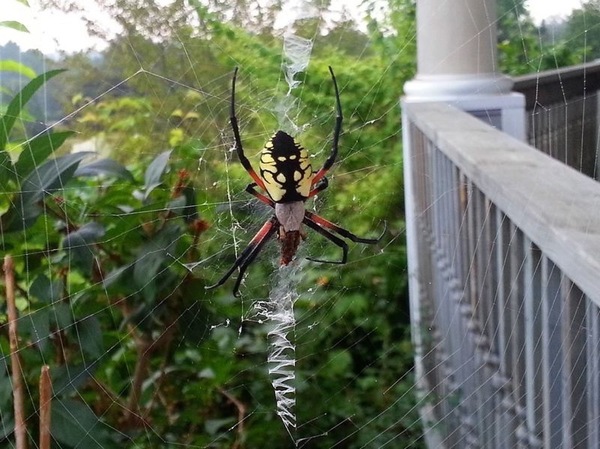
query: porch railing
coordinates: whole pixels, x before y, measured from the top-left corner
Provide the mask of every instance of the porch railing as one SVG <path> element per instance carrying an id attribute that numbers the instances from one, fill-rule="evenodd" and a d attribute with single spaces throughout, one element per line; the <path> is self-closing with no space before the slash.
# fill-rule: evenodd
<path id="1" fill-rule="evenodd" d="M 590 177 L 598 179 L 598 157 L 600 141 L 599 127 L 600 119 L 598 102 L 600 86 L 600 61 L 527 75 L 514 78 L 515 83 L 512 89 L 525 95 L 528 121 L 528 140 L 531 145 L 574 168 Z"/>
<path id="2" fill-rule="evenodd" d="M 405 183 L 411 308 L 417 379 L 430 447 L 467 448 L 600 448 L 600 184 L 525 144 L 446 104 L 403 104 L 405 143 Z"/>

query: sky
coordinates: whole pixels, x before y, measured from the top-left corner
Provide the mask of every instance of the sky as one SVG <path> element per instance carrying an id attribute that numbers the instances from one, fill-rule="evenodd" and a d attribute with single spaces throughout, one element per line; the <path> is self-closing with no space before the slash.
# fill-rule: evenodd
<path id="1" fill-rule="evenodd" d="M 586 3 L 585 1 L 579 0 L 527 0 L 527 4 L 531 15 L 535 23 L 538 24 L 544 19 L 554 16 L 567 16 L 573 9 L 580 8 L 582 3 Z"/>
<path id="2" fill-rule="evenodd" d="M 91 48 L 102 49 L 102 41 L 93 38 L 88 35 L 85 25 L 75 13 L 68 14 L 57 12 L 39 10 L 39 0 L 29 0 L 30 8 L 17 0 L 0 0 L 2 7 L 0 14 L 0 21 L 17 20 L 28 27 L 31 33 L 24 33 L 14 30 L 0 27 L 0 45 L 12 40 L 20 45 L 24 49 L 36 48 L 49 55 L 56 54 L 61 50 L 70 53 Z M 554 16 L 566 16 L 575 8 L 580 7 L 582 0 L 528 0 L 527 2 L 531 15 L 536 23 L 540 23 L 542 19 Z M 94 2 L 86 2 L 87 7 L 93 8 Z M 110 28 L 110 19 L 106 19 L 106 26 Z M 98 14 L 99 19 L 102 14 Z"/>

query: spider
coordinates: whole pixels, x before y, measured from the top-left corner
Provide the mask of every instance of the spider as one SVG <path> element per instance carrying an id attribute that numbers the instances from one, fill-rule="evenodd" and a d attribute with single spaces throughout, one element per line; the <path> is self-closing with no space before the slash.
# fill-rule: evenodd
<path id="1" fill-rule="evenodd" d="M 293 137 L 281 130 L 277 131 L 265 145 L 260 155 L 259 175 L 254 169 L 244 153 L 235 110 L 235 90 L 238 68 L 234 70 L 231 90 L 230 121 L 235 141 L 235 148 L 241 164 L 254 181 L 245 188 L 247 192 L 274 209 L 274 215 L 266 221 L 232 265 L 217 283 L 205 288 L 210 289 L 223 285 L 238 267 L 239 273 L 233 289 L 234 296 L 239 296 L 239 289 L 244 273 L 260 252 L 267 241 L 276 233 L 281 244 L 281 265 L 288 265 L 292 260 L 300 243 L 307 235 L 300 227 L 304 224 L 323 236 L 342 249 L 342 256 L 340 260 L 307 259 L 323 263 L 346 264 L 349 245 L 337 235 L 358 243 L 374 244 L 380 241 L 386 230 L 377 238 L 372 239 L 359 237 L 345 229 L 305 209 L 305 201 L 327 188 L 328 182 L 325 176 L 336 160 L 339 140 L 343 118 L 337 83 L 333 69 L 329 68 L 335 92 L 337 113 L 334 130 L 332 150 L 323 167 L 316 172 L 312 170 L 307 150 L 294 141 Z"/>

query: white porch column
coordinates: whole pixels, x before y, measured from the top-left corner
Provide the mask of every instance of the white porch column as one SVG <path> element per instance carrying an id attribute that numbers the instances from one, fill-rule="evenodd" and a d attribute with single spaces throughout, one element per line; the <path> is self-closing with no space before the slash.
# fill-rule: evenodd
<path id="1" fill-rule="evenodd" d="M 498 128 L 522 140 L 525 139 L 525 125 L 524 96 L 511 92 L 513 83 L 510 78 L 498 72 L 496 42 L 497 38 L 495 0 L 417 0 L 417 43 L 418 69 L 416 77 L 404 85 L 405 98 L 406 102 L 444 101 L 449 102 L 487 121 Z"/>

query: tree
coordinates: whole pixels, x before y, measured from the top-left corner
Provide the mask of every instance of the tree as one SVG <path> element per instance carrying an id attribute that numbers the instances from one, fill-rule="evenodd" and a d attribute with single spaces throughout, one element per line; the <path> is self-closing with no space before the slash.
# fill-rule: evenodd
<path id="1" fill-rule="evenodd" d="M 533 22 L 526 8 L 525 1 L 499 0 L 498 5 L 498 36 L 499 64 L 502 72 L 512 75 L 531 73 L 536 73 L 540 71 L 554 69 L 579 62 L 581 53 L 569 43 L 568 39 L 555 34 L 550 38 L 547 25 L 543 24 L 538 28 Z"/>
<path id="2" fill-rule="evenodd" d="M 594 60 L 600 57 L 600 2 L 596 1 L 590 1 L 582 5 L 582 8 L 574 10 L 567 20 L 567 27 L 564 39 L 567 46 L 572 49 L 579 57 L 581 62 Z"/>

